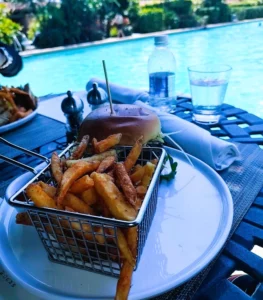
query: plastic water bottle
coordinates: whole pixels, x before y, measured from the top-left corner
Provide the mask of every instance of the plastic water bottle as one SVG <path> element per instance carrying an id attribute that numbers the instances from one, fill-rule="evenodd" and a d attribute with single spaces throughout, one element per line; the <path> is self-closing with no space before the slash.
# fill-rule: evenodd
<path id="1" fill-rule="evenodd" d="M 176 73 L 176 61 L 174 56 L 172 52 L 168 47 L 168 36 L 164 35 L 156 36 L 154 40 L 155 44 L 154 50 L 150 56 L 148 62 L 149 84 L 149 104 L 154 107 L 158 107 L 160 110 L 171 112 L 175 110 L 176 106 Z"/>

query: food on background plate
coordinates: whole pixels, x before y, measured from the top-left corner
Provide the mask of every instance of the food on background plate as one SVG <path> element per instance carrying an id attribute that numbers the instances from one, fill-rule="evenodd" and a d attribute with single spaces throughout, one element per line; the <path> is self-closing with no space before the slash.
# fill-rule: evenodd
<path id="1" fill-rule="evenodd" d="M 0 126 L 6 125 L 6 124 L 15 122 L 20 119 L 24 118 L 33 112 L 37 107 L 38 100 L 32 93 L 30 89 L 28 84 L 23 87 L 15 88 L 1 87 L 0 92 Z"/>
<path id="2" fill-rule="evenodd" d="M 91 143 L 93 152 L 88 158 L 79 156 L 86 154 L 89 147 L 87 142 L 89 138 L 85 135 L 80 143 L 69 158 L 64 161 L 54 152 L 51 161 L 51 171 L 54 178 L 54 183 L 50 184 L 40 181 L 29 184 L 26 189 L 26 196 L 38 207 L 43 207 L 90 215 L 101 216 L 108 218 L 131 221 L 135 219 L 143 201 L 158 161 L 151 162 L 144 159 L 144 166 L 136 164 L 142 150 L 143 137 L 139 136 L 135 142 L 129 154 L 123 162 L 117 162 L 117 150 L 111 148 L 121 141 L 122 134 L 118 133 L 107 137 L 103 140 L 98 139 Z M 109 243 L 117 246 L 120 252 L 122 261 L 120 275 L 117 286 L 116 299 L 123 300 L 128 298 L 131 283 L 132 273 L 137 259 L 138 227 L 124 228 L 119 227 L 115 229 L 109 226 L 103 227 L 80 223 L 75 214 L 68 219 L 57 220 L 52 218 L 52 224 L 44 221 L 45 230 L 63 243 L 61 236 L 65 236 L 71 250 L 76 252 L 82 244 L 75 245 L 73 236 L 69 234 L 70 230 L 80 239 L 82 235 L 86 240 L 94 243 L 94 237 L 97 243 L 107 249 Z M 17 224 L 33 225 L 27 213 L 17 213 Z M 109 255 L 112 261 L 116 260 L 116 252 Z M 134 175 L 142 169 L 145 171 L 140 176 Z M 56 225 L 54 230 L 52 225 Z"/>
<path id="3" fill-rule="evenodd" d="M 161 124 L 157 115 L 153 112 L 145 108 L 140 107 L 136 105 L 120 104 L 113 104 L 114 113 L 112 116 L 110 106 L 103 106 L 91 112 L 83 121 L 80 127 L 79 136 L 80 141 L 84 135 L 89 135 L 91 139 L 95 138 L 99 140 L 102 140 L 106 138 L 110 135 L 122 133 L 122 136 L 119 145 L 129 145 L 133 146 L 136 141 L 143 135 L 143 145 L 151 140 L 161 140 Z"/>

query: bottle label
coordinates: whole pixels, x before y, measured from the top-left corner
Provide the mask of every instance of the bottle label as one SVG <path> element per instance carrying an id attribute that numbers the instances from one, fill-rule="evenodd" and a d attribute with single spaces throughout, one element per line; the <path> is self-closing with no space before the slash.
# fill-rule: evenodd
<path id="1" fill-rule="evenodd" d="M 163 98 L 172 97 L 176 97 L 175 84 L 175 73 L 173 72 L 158 72 L 154 73 L 149 74 L 149 84 L 150 96 L 154 97 Z"/>

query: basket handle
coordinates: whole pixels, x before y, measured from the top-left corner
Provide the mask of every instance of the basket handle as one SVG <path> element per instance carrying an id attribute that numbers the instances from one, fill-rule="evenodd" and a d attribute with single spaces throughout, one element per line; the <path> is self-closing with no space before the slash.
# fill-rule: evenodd
<path id="1" fill-rule="evenodd" d="M 24 148 L 16 145 L 8 141 L 1 137 L 0 138 L 0 142 L 18 150 L 19 150 L 29 155 L 34 156 L 46 162 L 46 163 L 50 163 L 50 160 L 47 158 L 39 154 Z M 15 160 L 7 157 L 3 155 L 0 155 L 0 159 L 1 159 L 7 162 L 31 172 L 34 174 L 35 174 L 39 173 L 33 168 Z"/>

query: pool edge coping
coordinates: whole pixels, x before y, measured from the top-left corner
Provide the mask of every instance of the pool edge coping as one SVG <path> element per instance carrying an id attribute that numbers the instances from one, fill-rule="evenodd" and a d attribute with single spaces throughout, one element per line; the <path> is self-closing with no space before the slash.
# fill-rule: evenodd
<path id="1" fill-rule="evenodd" d="M 231 22 L 207 25 L 206 27 L 199 27 L 179 29 L 168 30 L 156 32 L 151 33 L 143 34 L 136 33 L 131 36 L 122 38 L 108 38 L 103 40 L 83 43 L 66 46 L 62 46 L 58 47 L 41 49 L 29 50 L 20 52 L 20 55 L 25 58 L 28 57 L 36 56 L 44 54 L 55 53 L 64 51 L 69 50 L 86 48 L 101 45 L 112 44 L 117 43 L 121 43 L 133 40 L 145 39 L 160 34 L 177 34 L 203 30 L 208 29 L 214 29 L 222 27 L 237 25 L 241 25 L 245 23 L 251 23 L 261 21 L 263 21 L 263 18 L 257 18 L 259 19 L 246 20 L 235 22 Z"/>

